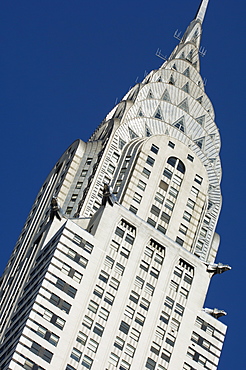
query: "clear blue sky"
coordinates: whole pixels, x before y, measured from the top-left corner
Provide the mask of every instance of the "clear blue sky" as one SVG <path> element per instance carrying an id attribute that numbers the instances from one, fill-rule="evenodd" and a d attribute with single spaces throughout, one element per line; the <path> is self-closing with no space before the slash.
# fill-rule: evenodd
<path id="1" fill-rule="evenodd" d="M 38 190 L 52 167 L 63 152 L 75 139 L 80 138 L 85 141 L 114 105 L 117 98 L 121 98 L 136 81 L 142 79 L 145 72 L 159 67 L 162 61 L 154 55 L 158 47 L 168 56 L 178 41 L 172 37 L 176 28 L 183 32 L 195 14 L 200 0 L 155 0 L 149 1 L 131 0 L 117 1 L 45 0 L 1 0 L 0 5 L 0 107 L 1 135 L 0 139 L 1 173 L 0 191 L 1 195 L 0 232 L 1 258 L 0 270 L 3 271 Z M 207 50 L 207 54 L 201 61 L 201 73 L 207 80 L 206 91 L 214 105 L 217 123 L 222 137 L 222 149 L 221 154 L 223 170 L 222 192 L 223 196 L 223 206 L 217 230 L 221 236 L 221 244 L 217 260 L 232 265 L 232 270 L 212 279 L 206 305 L 228 311 L 228 315 L 220 320 L 230 326 L 218 370 L 245 369 L 245 317 L 244 308 L 246 303 L 244 266 L 246 257 L 244 232 L 245 208 L 244 183 L 246 179 L 244 158 L 246 129 L 245 118 L 245 68 L 246 62 L 245 39 L 245 1 L 211 0 L 204 23 L 202 44 Z"/>

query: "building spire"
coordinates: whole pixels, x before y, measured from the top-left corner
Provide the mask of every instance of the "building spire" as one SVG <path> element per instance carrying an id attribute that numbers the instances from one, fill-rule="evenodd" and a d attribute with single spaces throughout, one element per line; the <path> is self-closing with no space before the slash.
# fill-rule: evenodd
<path id="1" fill-rule="evenodd" d="M 195 19 L 200 21 L 202 24 L 203 22 L 205 15 L 209 0 L 202 0 L 199 7 L 195 17 Z"/>

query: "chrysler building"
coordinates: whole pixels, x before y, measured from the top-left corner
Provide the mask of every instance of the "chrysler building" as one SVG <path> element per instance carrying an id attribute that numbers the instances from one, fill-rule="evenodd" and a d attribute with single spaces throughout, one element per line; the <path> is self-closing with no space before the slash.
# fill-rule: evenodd
<path id="1" fill-rule="evenodd" d="M 1 341 L 0 369 L 5 370 L 80 370 L 84 369 L 101 370 L 190 370 L 217 369 L 227 327 L 218 319 L 227 313 L 221 307 L 203 307 L 210 282 L 214 275 L 231 269 L 216 259 L 220 239 L 215 230 L 221 207 L 221 192 L 220 135 L 214 120 L 214 109 L 205 91 L 200 71 L 200 42 L 203 23 L 209 0 L 202 0 L 196 14 L 171 54 L 158 69 L 151 71 L 142 82 L 136 84 L 106 116 L 87 142 L 76 140 L 58 160 L 39 191 L 1 279 L 0 333 Z"/>

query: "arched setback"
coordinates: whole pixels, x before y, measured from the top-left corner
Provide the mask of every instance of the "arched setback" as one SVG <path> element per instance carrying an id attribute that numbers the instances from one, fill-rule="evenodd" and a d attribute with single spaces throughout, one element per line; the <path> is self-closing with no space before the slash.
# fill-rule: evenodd
<path id="1" fill-rule="evenodd" d="M 114 190 L 117 194 L 120 203 L 125 207 L 169 238 L 175 241 L 181 246 L 200 257 L 202 253 L 198 254 L 197 247 L 208 203 L 209 181 L 207 171 L 204 165 L 197 155 L 193 153 L 188 146 L 175 139 L 162 134 L 163 135 L 154 135 L 148 138 L 137 139 L 126 146 L 125 151 L 124 160 L 120 165 L 114 181 Z M 215 224 L 213 230 L 207 231 L 206 240 L 209 246 L 211 245 Z M 203 257 L 204 259 L 208 258 L 207 254 L 210 247 L 207 247 Z"/>

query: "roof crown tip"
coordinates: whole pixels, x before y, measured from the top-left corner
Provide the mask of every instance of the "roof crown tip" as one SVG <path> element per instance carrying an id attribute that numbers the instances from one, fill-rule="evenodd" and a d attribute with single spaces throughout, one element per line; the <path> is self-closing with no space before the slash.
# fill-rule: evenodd
<path id="1" fill-rule="evenodd" d="M 209 1 L 210 0 L 201 0 L 201 2 L 195 17 L 195 19 L 200 21 L 202 24 L 206 13 L 206 12 Z"/>

